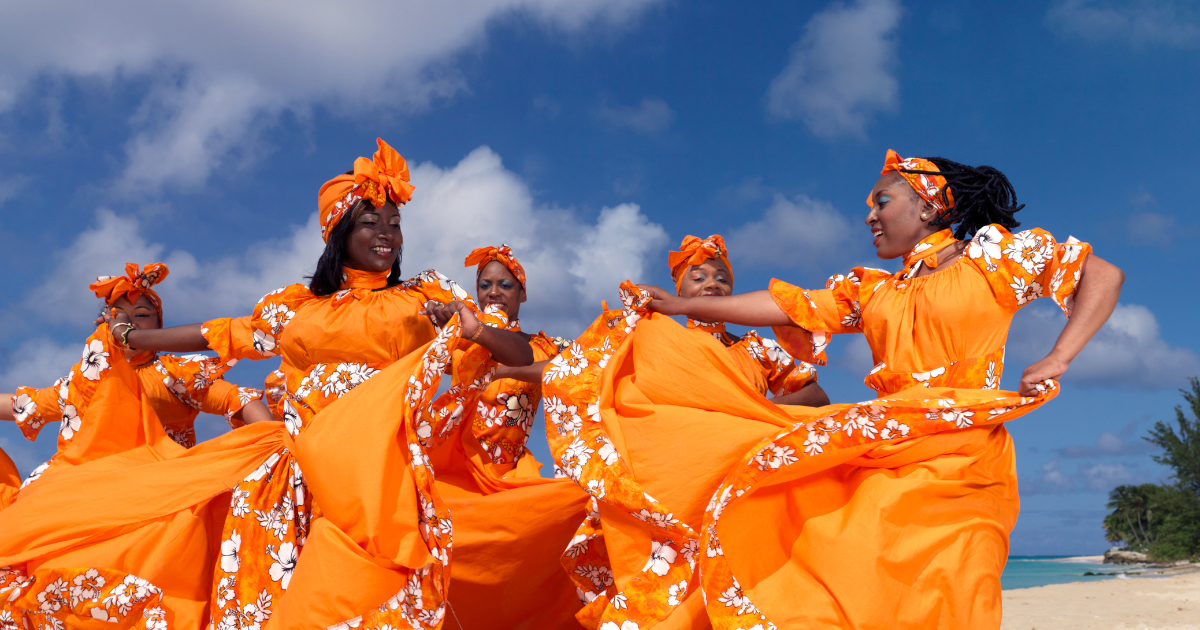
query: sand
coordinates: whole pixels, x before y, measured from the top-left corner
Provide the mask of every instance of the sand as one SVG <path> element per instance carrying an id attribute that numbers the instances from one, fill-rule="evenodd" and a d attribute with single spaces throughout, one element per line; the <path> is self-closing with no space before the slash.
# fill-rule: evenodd
<path id="1" fill-rule="evenodd" d="M 1129 569 L 1144 571 L 1147 577 L 1061 584 L 1003 591 L 1004 618 L 1002 624 L 1002 630 L 1062 630 L 1079 629 L 1146 630 L 1200 630 L 1200 567 L 1192 565 L 1163 570 L 1149 569 Z M 1113 570 L 1120 570 L 1119 565 L 1113 565 Z"/>

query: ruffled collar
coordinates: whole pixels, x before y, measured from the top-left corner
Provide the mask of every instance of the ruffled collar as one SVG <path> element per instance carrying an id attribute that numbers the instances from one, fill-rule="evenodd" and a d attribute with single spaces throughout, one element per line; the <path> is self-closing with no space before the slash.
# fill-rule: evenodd
<path id="1" fill-rule="evenodd" d="M 958 242 L 953 236 L 952 230 L 948 228 L 929 236 L 918 243 L 909 253 L 904 256 L 905 277 L 909 277 L 916 272 L 920 264 L 924 264 L 931 269 L 938 267 L 938 252 Z"/>
<path id="2" fill-rule="evenodd" d="M 340 289 L 379 289 L 387 286 L 387 279 L 391 270 L 380 272 L 365 271 L 347 267 L 342 267 L 343 279 Z"/>
<path id="3" fill-rule="evenodd" d="M 722 322 L 714 323 L 704 322 L 687 318 L 687 329 L 695 329 L 712 334 L 717 339 L 723 341 L 726 333 L 726 324 Z"/>

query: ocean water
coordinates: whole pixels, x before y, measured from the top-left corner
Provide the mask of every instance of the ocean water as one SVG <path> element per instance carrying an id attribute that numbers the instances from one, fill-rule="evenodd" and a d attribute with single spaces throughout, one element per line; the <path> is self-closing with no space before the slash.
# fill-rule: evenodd
<path id="1" fill-rule="evenodd" d="M 1001 578 L 1003 590 L 1032 587 L 1071 582 L 1097 581 L 1122 577 L 1126 574 L 1143 572 L 1144 569 L 1135 565 L 1108 565 L 1079 560 L 1069 557 L 1024 557 L 1017 556 L 1009 558 Z M 1087 572 L 1102 573 L 1107 575 L 1091 576 L 1083 575 Z"/>

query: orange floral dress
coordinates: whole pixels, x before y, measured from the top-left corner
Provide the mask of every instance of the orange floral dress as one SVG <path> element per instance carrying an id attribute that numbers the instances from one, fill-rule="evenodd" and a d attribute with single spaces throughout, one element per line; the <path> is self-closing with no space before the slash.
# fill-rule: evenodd
<path id="1" fill-rule="evenodd" d="M 231 429 L 243 425 L 232 417 L 251 401 L 262 398 L 262 390 L 237 386 L 224 380 L 222 376 L 234 364 L 203 355 L 187 355 L 155 354 L 148 360 L 140 355 L 131 358 L 143 391 L 159 418 L 168 436 L 186 449 L 196 445 L 194 422 L 200 412 L 224 416 Z M 14 412 L 23 435 L 31 441 L 35 440 L 43 426 L 53 419 L 59 421 L 58 450 L 63 450 L 79 431 L 81 419 L 71 409 L 70 384 L 81 370 L 77 364 L 68 375 L 57 380 L 52 386 L 44 388 L 19 387 L 14 398 Z"/>
<path id="2" fill-rule="evenodd" d="M 540 383 L 529 383 L 514 379 L 495 379 L 481 394 L 471 425 L 471 431 L 490 458 L 492 463 L 502 466 L 514 466 L 520 458 L 528 453 L 526 446 L 532 424 L 542 397 Z M 551 359 L 570 343 L 562 339 L 548 337 L 543 331 L 530 336 L 529 342 L 533 351 L 535 362 Z M 519 321 L 513 321 L 507 329 L 520 331 Z"/>
<path id="3" fill-rule="evenodd" d="M 760 392 L 765 395 L 768 391 L 777 396 L 794 393 L 809 383 L 818 381 L 815 367 L 808 363 L 796 360 L 774 340 L 762 337 L 757 331 L 751 330 L 739 337 L 727 332 L 725 324 L 696 321 L 688 318 L 687 328 L 710 334 L 728 348 L 735 359 L 746 364 L 743 369 L 744 375 L 754 380 Z"/>
<path id="4" fill-rule="evenodd" d="M 21 483 L 19 472 L 9 456 L 0 448 L 0 510 L 2 510 L 10 504 L 15 498 L 19 490 Z"/>
<path id="5" fill-rule="evenodd" d="M 1057 394 L 1057 384 L 1048 380 L 1032 398 L 997 390 L 1003 363 L 1003 347 L 1012 314 L 1036 297 L 1049 296 L 1068 313 L 1090 246 L 1072 239 L 1061 244 L 1039 229 L 1013 235 L 993 224 L 979 231 L 961 256 L 936 273 L 916 278 L 919 265 L 935 265 L 937 253 L 955 242 L 948 229 L 920 242 L 897 274 L 861 268 L 831 279 L 827 290 L 807 291 L 774 280 L 770 292 L 796 325 L 774 329 L 782 344 L 797 358 L 820 364 L 830 334 L 864 332 L 877 362 L 866 382 L 880 392 L 878 400 L 814 408 L 770 405 L 744 378 L 732 377 L 727 357 L 689 339 L 673 321 L 645 310 L 649 297 L 630 284 L 623 285 L 624 311 L 609 311 L 550 366 L 562 376 L 545 382 L 548 432 L 556 462 L 591 496 L 590 513 L 564 557 L 588 603 L 578 616 L 585 626 L 611 630 L 631 625 L 673 628 L 710 624 L 715 628 L 788 627 L 999 627 L 1001 574 L 1018 505 L 1013 445 L 1002 423 L 1029 412 Z"/>

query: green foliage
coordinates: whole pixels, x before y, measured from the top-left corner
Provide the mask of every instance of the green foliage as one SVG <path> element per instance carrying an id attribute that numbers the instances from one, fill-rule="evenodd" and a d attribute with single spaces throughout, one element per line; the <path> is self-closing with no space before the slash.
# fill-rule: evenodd
<path id="1" fill-rule="evenodd" d="M 1108 504 L 1109 513 L 1103 523 L 1107 540 L 1114 543 L 1124 542 L 1127 547 L 1144 551 L 1154 560 L 1162 562 L 1191 558 L 1200 560 L 1200 379 L 1190 378 L 1191 390 L 1181 391 L 1190 408 L 1192 418 L 1188 418 L 1181 407 L 1176 408 L 1176 427 L 1158 420 L 1145 439 L 1163 449 L 1162 455 L 1151 455 L 1155 461 L 1171 468 L 1174 485 L 1143 484 L 1136 486 L 1119 486 L 1110 492 Z"/>
<path id="2" fill-rule="evenodd" d="M 1200 496 L 1200 380 L 1194 377 L 1190 379 L 1191 391 L 1181 390 L 1191 409 L 1193 418 L 1187 418 L 1182 408 L 1176 407 L 1178 434 L 1167 422 L 1157 421 L 1146 440 L 1162 448 L 1164 454 L 1151 456 L 1155 461 L 1171 468 L 1174 476 L 1180 486 L 1191 491 L 1195 496 Z"/>

